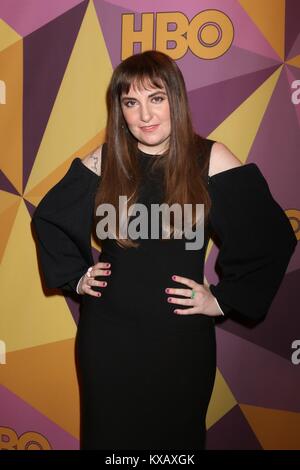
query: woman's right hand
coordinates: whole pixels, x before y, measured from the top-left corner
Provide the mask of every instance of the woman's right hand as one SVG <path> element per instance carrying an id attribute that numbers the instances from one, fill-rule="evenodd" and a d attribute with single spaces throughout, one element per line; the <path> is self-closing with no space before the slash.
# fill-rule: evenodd
<path id="1" fill-rule="evenodd" d="M 81 278 L 77 288 L 79 294 L 82 295 L 86 294 L 97 297 L 101 297 L 101 293 L 92 289 L 92 286 L 106 287 L 107 283 L 106 281 L 98 281 L 94 279 L 97 276 L 108 276 L 111 274 L 110 267 L 110 263 L 99 262 L 92 266 L 91 266 L 85 274 Z"/>

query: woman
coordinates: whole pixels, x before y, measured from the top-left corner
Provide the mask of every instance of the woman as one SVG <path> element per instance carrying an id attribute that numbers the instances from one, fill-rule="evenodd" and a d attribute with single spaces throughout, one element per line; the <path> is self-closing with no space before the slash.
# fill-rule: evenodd
<path id="1" fill-rule="evenodd" d="M 183 77 L 175 62 L 161 52 L 149 51 L 129 57 L 115 69 L 107 94 L 108 117 L 106 143 L 84 159 L 75 158 L 63 179 L 46 194 L 34 213 L 33 221 L 37 236 L 42 269 L 47 287 L 77 292 L 82 303 L 77 337 L 78 370 L 81 394 L 82 449 L 200 449 L 205 447 L 205 418 L 214 383 L 216 366 L 215 317 L 236 312 L 245 317 L 258 320 L 265 316 L 281 282 L 296 244 L 296 237 L 284 212 L 272 197 L 264 177 L 254 163 L 243 165 L 223 144 L 202 138 L 193 132 Z M 144 204 L 150 215 L 153 204 L 194 204 L 204 204 L 204 244 L 199 250 L 186 249 L 187 237 L 175 238 L 175 220 L 170 221 L 171 237 L 165 239 L 160 225 L 160 237 L 122 238 L 118 229 L 124 227 L 124 212 L 119 207 L 120 195 L 127 197 L 131 204 Z M 102 240 L 99 261 L 94 265 L 90 242 L 92 230 L 98 227 L 97 212 L 105 204 L 112 204 L 118 212 L 117 225 L 107 231 L 114 237 Z M 222 274 L 218 285 L 203 285 L 203 267 L 208 240 L 214 233 L 221 242 L 218 262 Z M 145 224 L 148 228 L 155 224 L 149 214 Z M 197 222 L 195 209 L 192 224 Z"/>

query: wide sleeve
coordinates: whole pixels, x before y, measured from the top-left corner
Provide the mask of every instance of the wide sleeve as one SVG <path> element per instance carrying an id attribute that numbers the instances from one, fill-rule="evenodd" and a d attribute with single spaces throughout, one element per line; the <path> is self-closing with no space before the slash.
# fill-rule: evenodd
<path id="1" fill-rule="evenodd" d="M 266 315 L 282 281 L 291 257 L 297 244 L 297 239 L 288 218 L 283 210 L 274 199 L 263 175 L 255 163 L 250 163 L 242 166 L 233 168 L 216 174 L 208 179 L 208 188 L 212 204 L 209 217 L 209 227 L 217 236 L 221 243 L 217 259 L 221 274 L 218 284 L 209 286 L 212 293 L 217 300 L 225 315 L 235 312 L 252 319 L 259 320 Z"/>
<path id="2" fill-rule="evenodd" d="M 54 186 L 46 194 L 35 209 L 32 220 L 33 229 L 36 235 L 38 253 L 45 284 L 49 288 L 60 288 L 67 291 L 76 291 L 76 285 L 81 276 L 85 273 L 89 266 L 94 264 L 91 249 L 91 237 L 93 222 L 94 198 L 100 177 L 90 170 L 82 163 L 80 158 L 75 158 L 65 176 Z"/>

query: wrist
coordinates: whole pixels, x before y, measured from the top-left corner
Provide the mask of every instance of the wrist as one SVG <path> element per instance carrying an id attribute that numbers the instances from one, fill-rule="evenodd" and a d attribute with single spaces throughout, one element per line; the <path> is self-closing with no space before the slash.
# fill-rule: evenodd
<path id="1" fill-rule="evenodd" d="M 77 284 L 76 289 L 77 294 L 81 295 L 84 293 L 81 290 L 81 286 L 82 280 L 85 275 L 85 274 L 82 276 L 81 276 Z"/>

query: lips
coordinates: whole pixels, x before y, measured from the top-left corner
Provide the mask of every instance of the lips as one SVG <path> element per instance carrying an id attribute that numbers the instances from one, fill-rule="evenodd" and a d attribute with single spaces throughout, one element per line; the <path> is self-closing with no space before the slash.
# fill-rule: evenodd
<path id="1" fill-rule="evenodd" d="M 151 132 L 155 130 L 159 127 L 158 123 L 157 125 L 147 126 L 141 127 L 141 130 L 144 132 Z"/>

